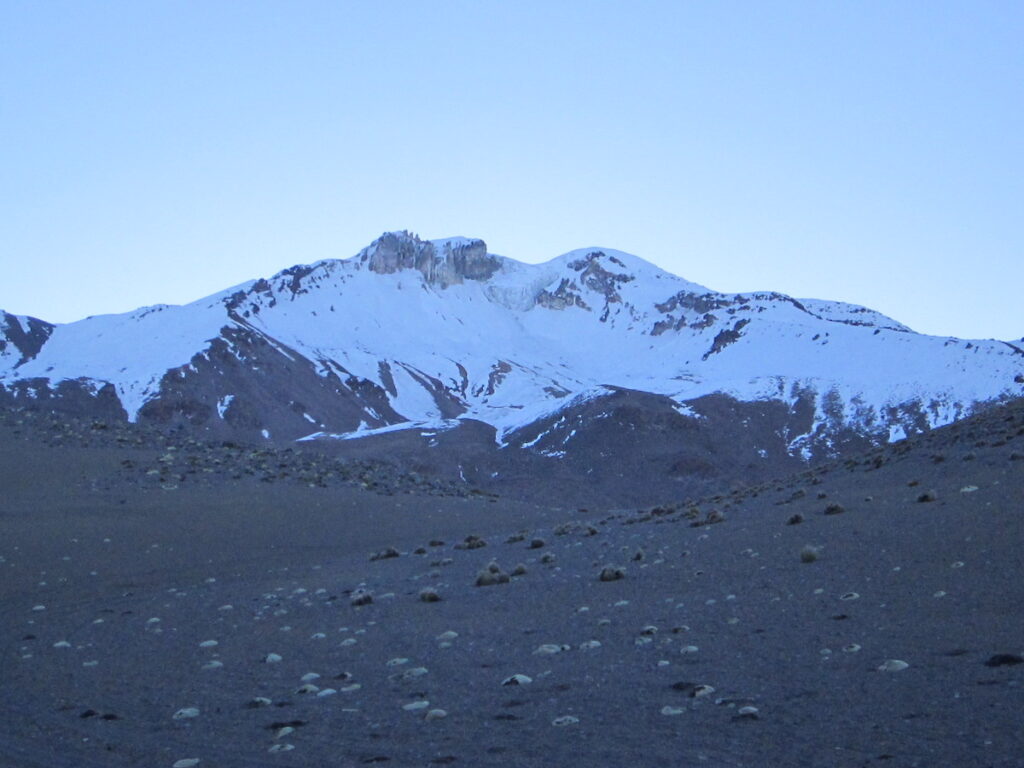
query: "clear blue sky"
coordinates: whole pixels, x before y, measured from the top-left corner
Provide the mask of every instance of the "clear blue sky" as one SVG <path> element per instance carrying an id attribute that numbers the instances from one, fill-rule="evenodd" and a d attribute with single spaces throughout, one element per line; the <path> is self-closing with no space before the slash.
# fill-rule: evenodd
<path id="1" fill-rule="evenodd" d="M 925 333 L 1012 339 L 1024 335 L 1024 8 L 1020 2 L 603 2 L 599 0 L 364 2 L 49 2 L 0 0 L 0 308 L 62 322 L 153 303 L 182 303 L 297 263 L 351 256 L 385 230 L 409 229 L 429 238 L 457 235 L 484 237 L 494 253 L 536 263 L 577 247 L 600 245 L 632 252 L 690 280 L 724 291 L 774 289 L 799 297 L 839 299 L 872 306 Z"/>

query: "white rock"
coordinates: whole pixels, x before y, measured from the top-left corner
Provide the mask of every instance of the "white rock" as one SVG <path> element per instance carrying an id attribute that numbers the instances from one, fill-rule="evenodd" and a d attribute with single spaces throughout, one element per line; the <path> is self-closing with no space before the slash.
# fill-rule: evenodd
<path id="1" fill-rule="evenodd" d="M 579 718 L 571 715 L 563 715 L 552 720 L 552 726 L 563 727 L 579 723 Z"/>
<path id="2" fill-rule="evenodd" d="M 672 706 L 664 706 L 661 710 L 661 715 L 671 716 L 675 716 L 683 714 L 686 710 L 683 708 Z"/>
<path id="3" fill-rule="evenodd" d="M 283 657 L 276 653 L 270 653 L 264 658 L 265 663 L 278 663 L 282 661 Z"/>
<path id="4" fill-rule="evenodd" d="M 218 646 L 219 644 L 217 640 L 211 640 L 207 640 L 200 643 L 199 646 L 201 648 L 209 648 Z"/>
<path id="5" fill-rule="evenodd" d="M 425 709 L 429 706 L 430 702 L 426 700 L 419 700 L 403 705 L 403 710 L 410 711 L 416 711 L 420 710 Z"/>
<path id="6" fill-rule="evenodd" d="M 502 686 L 523 685 L 529 684 L 533 682 L 532 678 L 526 675 L 517 673 L 503 680 L 501 684 Z"/>
<path id="7" fill-rule="evenodd" d="M 878 667 L 878 671 L 887 672 L 898 672 L 907 669 L 910 665 L 904 661 L 896 659 L 887 659 Z"/>
<path id="8" fill-rule="evenodd" d="M 172 768 L 194 768 L 194 766 L 198 765 L 201 759 L 195 758 L 184 758 L 186 759 L 181 759 L 172 764 Z"/>
<path id="9" fill-rule="evenodd" d="M 176 720 L 180 720 L 196 718 L 200 715 L 200 710 L 195 707 L 186 707 L 178 710 L 173 714 L 172 719 Z"/>
<path id="10" fill-rule="evenodd" d="M 552 655 L 560 653 L 568 649 L 568 646 L 556 644 L 543 644 L 536 649 L 533 653 L 536 655 Z"/>

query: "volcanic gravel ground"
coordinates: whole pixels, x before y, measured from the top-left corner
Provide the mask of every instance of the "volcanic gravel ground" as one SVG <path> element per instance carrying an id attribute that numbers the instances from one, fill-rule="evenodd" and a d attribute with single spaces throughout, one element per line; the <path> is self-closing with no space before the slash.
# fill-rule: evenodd
<path id="1" fill-rule="evenodd" d="M 134 448 L 52 448 L 5 433 L 0 453 L 0 724 L 0 764 L 17 768 L 89 766 L 269 766 L 426 765 L 1021 766 L 1024 754 L 1021 517 L 1024 510 L 1024 410 L 1019 403 L 930 435 L 745 491 L 640 511 L 569 512 L 501 499 L 374 492 L 350 486 L 312 487 L 244 478 L 167 488 L 131 481 L 121 465 Z"/>

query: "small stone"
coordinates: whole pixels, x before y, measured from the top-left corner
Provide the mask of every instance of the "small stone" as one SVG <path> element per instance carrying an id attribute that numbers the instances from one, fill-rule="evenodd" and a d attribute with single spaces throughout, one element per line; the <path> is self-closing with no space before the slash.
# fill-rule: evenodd
<path id="1" fill-rule="evenodd" d="M 577 717 L 570 715 L 563 715 L 552 720 L 552 725 L 558 727 L 563 727 L 579 723 L 579 719 Z"/>
<path id="2" fill-rule="evenodd" d="M 184 758 L 186 759 L 181 759 L 172 764 L 172 768 L 194 768 L 194 766 L 198 765 L 201 759 L 195 758 Z"/>
<path id="3" fill-rule="evenodd" d="M 324 688 L 316 693 L 316 698 L 323 698 L 337 694 L 337 690 L 333 688 Z"/>
<path id="4" fill-rule="evenodd" d="M 54 643 L 53 646 L 55 648 L 68 648 L 72 647 L 71 643 L 67 641 L 63 640 Z"/>
<path id="5" fill-rule="evenodd" d="M 672 706 L 664 706 L 661 710 L 661 714 L 667 716 L 677 716 L 683 714 L 686 710 L 683 708 Z"/>
<path id="6" fill-rule="evenodd" d="M 424 718 L 427 721 L 431 721 L 438 720 L 446 718 L 448 714 L 446 710 L 442 709 L 434 708 L 436 709 L 430 709 L 426 714 Z"/>
<path id="7" fill-rule="evenodd" d="M 272 702 L 269 698 L 263 697 L 255 697 L 246 704 L 246 707 L 250 709 L 261 708 L 270 706 Z"/>
<path id="8" fill-rule="evenodd" d="M 820 548 L 810 545 L 805 545 L 800 552 L 800 560 L 804 563 L 812 563 L 818 560 L 820 556 Z"/>
<path id="9" fill-rule="evenodd" d="M 432 588 L 425 588 L 420 591 L 419 596 L 420 601 L 428 603 L 439 602 L 442 598 L 436 589 Z"/>
<path id="10" fill-rule="evenodd" d="M 533 651 L 534 655 L 553 655 L 569 650 L 569 646 L 556 644 L 543 644 Z"/>
<path id="11" fill-rule="evenodd" d="M 389 547 L 384 550 L 378 552 L 370 556 L 370 561 L 377 561 L 385 559 L 396 558 L 400 556 L 400 552 L 393 547 Z"/>
<path id="12" fill-rule="evenodd" d="M 479 572 L 474 586 L 481 587 L 507 583 L 510 581 L 510 577 L 501 571 L 495 572 L 489 568 Z"/>
<path id="13" fill-rule="evenodd" d="M 353 607 L 358 607 L 368 605 L 373 602 L 373 597 L 370 591 L 363 589 L 357 589 L 351 594 L 350 603 Z"/>
<path id="14" fill-rule="evenodd" d="M 841 595 L 839 599 L 845 601 L 849 601 L 859 599 L 860 595 L 855 592 L 848 592 Z"/>
<path id="15" fill-rule="evenodd" d="M 826 515 L 833 515 L 842 514 L 845 512 L 845 508 L 841 504 L 834 502 L 828 504 L 825 508 L 824 513 Z"/>
<path id="16" fill-rule="evenodd" d="M 602 569 L 599 575 L 599 581 L 604 582 L 609 582 L 625 578 L 626 572 L 624 568 L 615 566 L 608 565 Z"/>
<path id="17" fill-rule="evenodd" d="M 178 710 L 172 715 L 172 719 L 177 720 L 182 720 L 195 718 L 200 715 L 200 710 L 195 707 L 186 707 Z"/>
<path id="18" fill-rule="evenodd" d="M 502 686 L 515 686 L 526 685 L 532 683 L 533 679 L 526 675 L 518 673 L 504 679 L 501 683 Z"/>
<path id="19" fill-rule="evenodd" d="M 598 648 L 602 646 L 601 642 L 595 639 L 581 643 L 578 647 L 581 650 L 590 650 Z"/>
<path id="20" fill-rule="evenodd" d="M 217 640 L 207 640 L 199 643 L 199 648 L 208 648 L 215 647 L 219 644 Z"/>
<path id="21" fill-rule="evenodd" d="M 989 659 L 984 662 L 985 666 L 989 667 L 1012 666 L 1024 663 L 1024 657 L 1016 654 L 1005 653 L 993 654 Z"/>
<path id="22" fill-rule="evenodd" d="M 907 669 L 910 665 L 904 661 L 896 659 L 888 659 L 881 664 L 878 668 L 878 671 L 887 672 L 898 672 Z"/>
<path id="23" fill-rule="evenodd" d="M 267 751 L 271 753 L 276 753 L 290 751 L 295 748 L 293 744 L 285 743 L 279 743 L 271 746 Z"/>
<path id="24" fill-rule="evenodd" d="M 426 700 L 419 700 L 403 705 L 403 710 L 408 711 L 418 711 L 429 707 L 430 702 Z"/>
<path id="25" fill-rule="evenodd" d="M 216 660 L 212 660 L 201 665 L 201 669 L 206 670 L 210 670 L 219 669 L 224 666 L 223 662 Z"/>
<path id="26" fill-rule="evenodd" d="M 301 695 L 311 694 L 315 694 L 319 692 L 319 687 L 310 683 L 308 683 L 301 686 L 295 690 L 295 693 Z"/>
<path id="27" fill-rule="evenodd" d="M 265 657 L 264 662 L 269 664 L 282 662 L 283 658 L 282 656 L 276 653 L 270 653 Z"/>
<path id="28" fill-rule="evenodd" d="M 933 502 L 937 500 L 938 496 L 936 490 L 930 490 L 921 494 L 916 498 L 919 503 Z"/>
<path id="29" fill-rule="evenodd" d="M 304 683 L 313 682 L 313 681 L 321 678 L 320 674 L 314 672 L 310 672 L 303 675 L 299 680 Z"/>

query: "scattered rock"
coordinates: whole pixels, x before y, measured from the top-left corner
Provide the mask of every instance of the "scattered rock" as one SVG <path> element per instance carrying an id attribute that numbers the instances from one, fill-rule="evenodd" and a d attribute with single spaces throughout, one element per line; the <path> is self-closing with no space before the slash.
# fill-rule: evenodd
<path id="1" fill-rule="evenodd" d="M 515 686 L 526 685 L 532 683 L 533 679 L 526 675 L 518 673 L 504 679 L 501 683 L 502 686 Z"/>
<path id="2" fill-rule="evenodd" d="M 373 594 L 368 590 L 360 588 L 355 590 L 352 594 L 350 600 L 350 604 L 354 607 L 358 607 L 368 605 L 373 602 Z"/>
<path id="3" fill-rule="evenodd" d="M 479 572 L 474 586 L 480 587 L 506 583 L 510 582 L 510 577 L 506 574 L 500 571 L 496 573 L 488 569 Z"/>
<path id="4" fill-rule="evenodd" d="M 883 672 L 898 672 L 907 669 L 910 665 L 904 661 L 896 659 L 887 659 L 876 669 Z"/>
<path id="5" fill-rule="evenodd" d="M 387 548 L 371 555 L 370 561 L 376 561 L 400 557 L 400 553 L 395 547 L 387 547 Z"/>
<path id="6" fill-rule="evenodd" d="M 599 575 L 599 580 L 602 582 L 609 582 L 625 578 L 626 572 L 625 568 L 615 566 L 607 565 L 601 571 Z"/>
<path id="7" fill-rule="evenodd" d="M 992 655 L 989 659 L 984 662 L 985 666 L 990 667 L 1010 666 L 1024 663 L 1024 657 L 1016 654 L 1004 653 Z"/>
<path id="8" fill-rule="evenodd" d="M 200 715 L 200 710 L 195 707 L 186 707 L 178 710 L 172 715 L 172 719 L 177 720 L 193 719 Z"/>
<path id="9" fill-rule="evenodd" d="M 579 718 L 571 715 L 563 715 L 552 720 L 552 725 L 558 727 L 562 727 L 580 723 L 579 722 Z"/>

